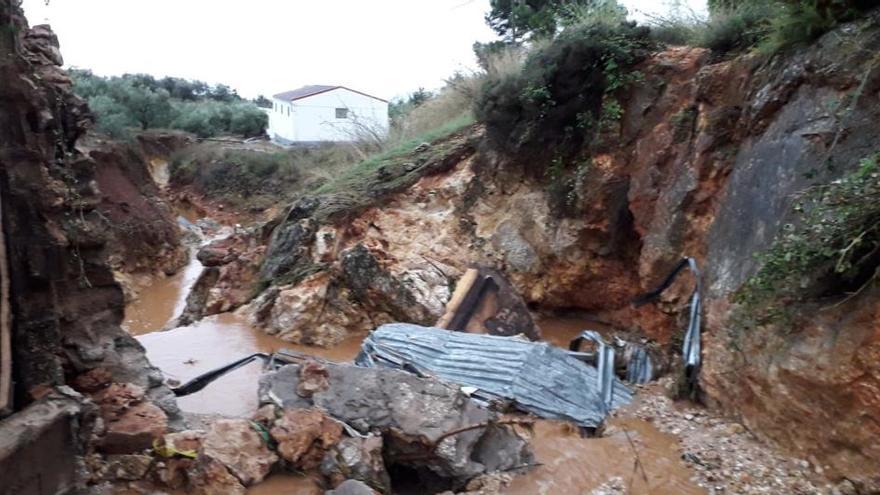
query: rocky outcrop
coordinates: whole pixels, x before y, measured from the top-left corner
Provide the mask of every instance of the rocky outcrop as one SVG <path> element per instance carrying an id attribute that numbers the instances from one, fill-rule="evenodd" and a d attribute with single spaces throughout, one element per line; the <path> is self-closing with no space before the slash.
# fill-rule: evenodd
<path id="1" fill-rule="evenodd" d="M 1 0 L 0 5 L 0 194 L 11 284 L 12 343 L 14 382 L 14 411 L 20 410 L 51 388 L 74 382 L 79 375 L 101 367 L 114 382 L 138 387 L 141 398 L 105 426 L 110 435 L 135 433 L 138 439 L 151 435 L 167 416 L 172 423 L 179 421 L 177 406 L 170 391 L 162 383 L 162 374 L 147 362 L 142 346 L 118 327 L 123 315 L 124 296 L 107 262 L 113 248 L 102 207 L 110 191 L 101 190 L 101 165 L 77 147 L 91 119 L 84 102 L 72 94 L 70 78 L 61 70 L 57 39 L 46 25 L 29 30 L 16 1 Z M 70 456 L 69 450 L 37 443 L 44 456 L 42 461 L 51 466 L 56 456 Z M 81 469 L 73 481 L 83 482 Z"/>
<path id="2" fill-rule="evenodd" d="M 205 268 L 201 273 L 188 294 L 183 314 L 175 322 L 176 326 L 187 325 L 204 317 L 233 310 L 250 301 L 257 289 L 260 268 L 266 248 L 260 243 L 258 229 L 245 232 L 235 232 L 228 236 L 209 242 L 198 250 L 196 256 Z"/>
<path id="3" fill-rule="evenodd" d="M 734 297 L 760 266 L 755 255 L 768 249 L 787 224 L 798 220 L 792 209 L 795 194 L 815 184 L 829 183 L 859 168 L 859 161 L 880 149 L 873 123 L 878 121 L 878 68 L 874 53 L 880 44 L 880 22 L 876 13 L 821 37 L 814 45 L 769 58 L 756 53 L 718 62 L 700 48 L 673 48 L 652 55 L 638 67 L 644 79 L 627 91 L 616 143 L 600 147 L 559 184 L 528 170 L 548 168 L 550 164 L 524 164 L 480 146 L 458 155 L 453 164 L 419 174 L 418 179 L 385 194 L 352 204 L 336 195 L 311 196 L 293 205 L 274 231 L 261 275 L 276 286 L 263 293 L 249 309 L 268 330 L 280 334 L 297 325 L 276 316 L 295 313 L 301 328 L 292 340 L 333 343 L 350 330 L 366 330 L 389 319 L 413 322 L 437 319 L 466 266 L 478 264 L 499 268 L 532 308 L 548 309 L 578 308 L 616 326 L 648 337 L 675 352 L 693 283 L 686 278 L 672 285 L 655 304 L 632 307 L 633 298 L 658 284 L 683 256 L 693 256 L 704 270 L 706 320 L 701 384 L 707 401 L 736 415 L 763 437 L 819 462 L 832 477 L 846 477 L 868 490 L 879 483 L 863 467 L 880 461 L 876 407 L 880 381 L 875 364 L 877 291 L 868 287 L 835 307 L 814 301 L 794 308 L 801 317 L 786 323 L 746 329 L 736 321 Z M 326 320 L 346 322 L 322 327 L 312 323 Z M 470 130 L 473 140 L 481 140 L 479 127 Z M 352 318 L 359 311 L 370 316 L 358 322 Z"/>

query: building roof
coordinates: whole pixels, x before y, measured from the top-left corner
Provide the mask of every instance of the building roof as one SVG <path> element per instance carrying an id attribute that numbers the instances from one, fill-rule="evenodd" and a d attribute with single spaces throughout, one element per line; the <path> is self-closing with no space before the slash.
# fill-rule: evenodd
<path id="1" fill-rule="evenodd" d="M 342 86 L 322 85 L 308 85 L 293 90 L 280 93 L 273 95 L 274 98 L 286 101 L 294 101 L 337 89 L 344 89 L 387 103 L 387 100 L 382 99 L 371 95 Z"/>

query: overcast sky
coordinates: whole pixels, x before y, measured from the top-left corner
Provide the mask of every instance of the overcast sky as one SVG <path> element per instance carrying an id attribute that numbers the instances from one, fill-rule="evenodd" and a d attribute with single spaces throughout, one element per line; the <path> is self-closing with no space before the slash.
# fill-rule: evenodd
<path id="1" fill-rule="evenodd" d="M 458 70 L 472 69 L 475 63 L 471 47 L 474 41 L 487 41 L 497 38 L 482 20 L 490 0 L 234 0 L 49 0 L 23 0 L 23 6 L 31 25 L 49 22 L 58 35 L 66 65 L 91 69 L 102 75 L 116 75 L 128 72 L 144 72 L 159 76 L 171 75 L 215 83 L 222 82 L 235 88 L 244 96 L 269 95 L 308 84 L 340 84 L 387 99 L 403 95 L 421 87 L 432 89 L 441 86 L 443 79 Z M 632 13 L 667 11 L 669 0 L 623 0 Z M 687 0 L 699 9 L 706 0 Z"/>

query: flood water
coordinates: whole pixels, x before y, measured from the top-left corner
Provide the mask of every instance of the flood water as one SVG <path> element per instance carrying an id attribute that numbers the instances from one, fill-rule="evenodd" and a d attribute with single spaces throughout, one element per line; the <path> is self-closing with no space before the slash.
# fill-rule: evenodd
<path id="1" fill-rule="evenodd" d="M 612 330 L 608 325 L 590 320 L 580 317 L 569 317 L 538 315 L 535 320 L 541 331 L 542 338 L 546 341 L 556 346 L 567 350 L 571 341 L 577 337 L 585 330 L 592 330 L 602 332 Z"/>
<path id="2" fill-rule="evenodd" d="M 231 313 L 209 316 L 192 325 L 165 331 L 159 331 L 183 310 L 187 293 L 201 272 L 203 266 L 193 257 L 189 264 L 174 276 L 156 280 L 141 291 L 139 298 L 126 307 L 124 327 L 145 347 L 149 360 L 162 370 L 166 377 L 183 383 L 199 375 L 246 356 L 259 352 L 272 353 L 284 347 L 336 361 L 352 361 L 359 350 L 363 336 L 355 335 L 330 349 L 293 344 L 269 335 L 247 323 L 243 318 Z M 262 361 L 258 360 L 221 377 L 199 392 L 178 399 L 179 405 L 184 412 L 238 416 L 248 416 L 257 408 L 257 383 L 262 370 Z"/>
<path id="3" fill-rule="evenodd" d="M 526 495 L 586 493 L 615 477 L 621 477 L 627 494 L 685 495 L 706 493 L 690 481 L 691 473 L 681 460 L 678 444 L 674 437 L 661 433 L 649 423 L 624 415 L 609 421 L 608 434 L 600 438 L 583 438 L 568 423 L 545 420 L 536 422 L 532 444 L 540 466 L 516 478 L 505 494 Z M 159 331 L 183 310 L 187 293 L 201 271 L 201 264 L 193 257 L 192 261 L 175 276 L 158 279 L 142 290 L 139 298 L 127 306 L 124 326 L 143 344 L 152 363 L 160 368 L 167 377 L 183 383 L 203 373 L 256 352 L 270 353 L 282 348 L 289 348 L 339 362 L 351 361 L 359 350 L 363 335 L 354 335 L 339 345 L 329 349 L 291 344 L 252 327 L 243 318 L 231 313 L 210 316 L 190 326 L 164 331 Z M 201 391 L 178 399 L 181 410 L 192 413 L 250 416 L 257 407 L 257 385 L 263 362 L 256 361 L 217 380 Z M 564 348 L 583 330 L 608 330 L 606 326 L 581 318 L 539 317 L 537 321 L 547 342 Z M 309 495 L 323 493 L 317 484 L 308 477 L 279 473 L 247 491 L 249 495 L 284 493 Z M 641 469 L 634 466 L 637 458 L 641 461 Z"/>
<path id="4" fill-rule="evenodd" d="M 526 474 L 515 478 L 506 493 L 517 495 L 586 494 L 614 477 L 621 477 L 626 494 L 679 495 L 702 494 L 707 493 L 690 481 L 692 473 L 681 460 L 676 438 L 661 432 L 648 422 L 633 418 L 613 418 L 608 421 L 606 436 L 598 438 L 584 438 L 568 423 L 558 421 L 542 420 L 536 423 L 532 442 L 537 462 L 542 464 Z M 641 468 L 635 465 L 636 458 L 641 461 Z"/>
<path id="5" fill-rule="evenodd" d="M 148 286 L 141 289 L 138 299 L 126 306 L 123 328 L 133 335 L 137 336 L 160 330 L 173 318 L 177 316 L 184 310 L 186 295 L 202 271 L 202 266 L 193 254 L 190 261 L 185 268 L 171 276 L 163 278 L 157 278 Z"/>

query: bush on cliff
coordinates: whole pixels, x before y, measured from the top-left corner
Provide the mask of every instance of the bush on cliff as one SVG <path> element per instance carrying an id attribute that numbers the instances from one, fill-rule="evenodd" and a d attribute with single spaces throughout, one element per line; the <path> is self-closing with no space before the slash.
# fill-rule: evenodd
<path id="1" fill-rule="evenodd" d="M 651 19 L 652 37 L 667 44 L 699 46 L 709 48 L 718 53 L 738 52 L 756 48 L 765 53 L 772 53 L 799 45 L 808 44 L 841 23 L 855 19 L 874 6 L 875 2 L 868 0 L 785 0 L 765 1 L 755 0 L 737 1 L 717 0 L 709 3 L 710 16 L 706 17 L 695 12 L 679 9 L 673 10 L 669 16 L 658 16 Z"/>
<path id="2" fill-rule="evenodd" d="M 785 226 L 769 250 L 757 257 L 761 267 L 738 293 L 736 299 L 761 321 L 770 321 L 786 314 L 792 302 L 821 298 L 838 297 L 858 291 L 878 278 L 880 274 L 880 174 L 880 152 L 862 160 L 857 170 L 832 183 L 813 186 L 800 194 L 793 207 L 794 220 Z"/>
<path id="3" fill-rule="evenodd" d="M 592 142 L 603 132 L 614 126 L 621 115 L 621 106 L 616 98 L 618 92 L 638 78 L 639 74 L 631 69 L 647 54 L 653 44 L 646 28 L 640 28 L 631 23 L 612 24 L 597 22 L 577 25 L 564 30 L 557 38 L 529 54 L 521 70 L 499 75 L 489 74 L 476 98 L 474 108 L 478 120 L 485 124 L 489 141 L 498 149 L 509 154 L 544 155 L 550 152 L 558 156 L 571 155 Z"/>

